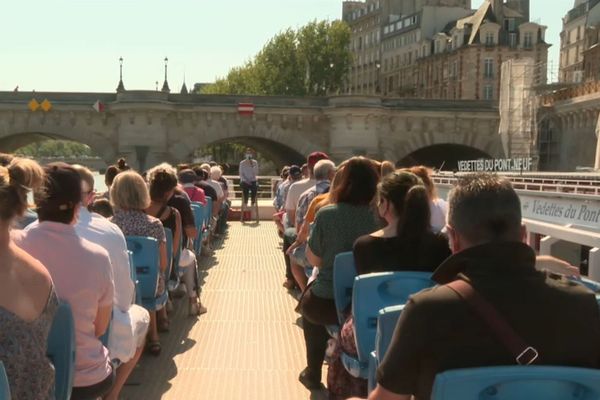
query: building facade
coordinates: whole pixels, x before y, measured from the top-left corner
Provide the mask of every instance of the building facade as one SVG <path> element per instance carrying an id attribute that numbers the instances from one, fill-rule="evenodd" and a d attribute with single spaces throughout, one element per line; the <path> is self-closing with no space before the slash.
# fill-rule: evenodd
<path id="1" fill-rule="evenodd" d="M 529 21 L 529 0 L 516 0 L 505 2 L 497 0 L 483 2 L 479 9 L 469 15 L 450 22 L 441 30 L 428 37 L 423 37 L 417 45 L 420 49 L 416 54 L 417 60 L 400 71 L 393 70 L 384 82 L 387 89 L 387 95 L 408 95 L 420 98 L 447 99 L 498 100 L 500 93 L 500 73 L 502 62 L 513 59 L 528 58 L 533 59 L 533 67 L 534 84 L 544 84 L 546 80 L 547 62 L 549 45 L 545 41 L 545 33 L 546 27 Z"/>
<path id="2" fill-rule="evenodd" d="M 563 18 L 563 28 L 561 32 L 559 78 L 560 83 L 581 83 L 584 79 L 584 57 L 585 53 L 591 46 L 589 36 L 597 36 L 597 33 L 593 31 L 600 22 L 600 0 L 575 0 L 573 8 Z"/>

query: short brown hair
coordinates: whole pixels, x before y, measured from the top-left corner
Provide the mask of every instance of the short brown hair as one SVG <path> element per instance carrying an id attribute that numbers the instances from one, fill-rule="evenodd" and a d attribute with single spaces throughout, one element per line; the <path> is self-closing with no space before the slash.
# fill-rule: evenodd
<path id="1" fill-rule="evenodd" d="M 134 171 L 132 170 L 120 173 L 116 176 L 110 191 L 110 201 L 114 208 L 121 209 L 144 210 L 150 205 L 150 198 L 147 185 L 141 175 Z"/>
<path id="2" fill-rule="evenodd" d="M 344 164 L 344 168 L 337 171 L 336 178 L 336 187 L 332 192 L 332 200 L 336 203 L 346 203 L 356 205 L 365 205 L 370 203 L 376 194 L 379 175 L 372 160 L 361 156 L 357 156 L 348 160 Z"/>
<path id="3" fill-rule="evenodd" d="M 474 244 L 498 241 L 521 241 L 521 207 L 519 197 L 508 180 L 493 174 L 473 174 L 459 178 L 456 185 L 449 194 L 449 203 L 448 222 L 455 231 L 466 238 L 470 242 Z"/>
<path id="4" fill-rule="evenodd" d="M 75 169 L 66 163 L 57 162 L 49 164 L 44 168 L 45 174 L 45 178 L 42 190 L 38 190 L 34 191 L 34 198 L 37 206 L 37 210 L 39 221 L 48 221 L 69 224 L 74 220 L 75 212 L 81 202 L 81 185 L 82 181 L 80 176 Z"/>

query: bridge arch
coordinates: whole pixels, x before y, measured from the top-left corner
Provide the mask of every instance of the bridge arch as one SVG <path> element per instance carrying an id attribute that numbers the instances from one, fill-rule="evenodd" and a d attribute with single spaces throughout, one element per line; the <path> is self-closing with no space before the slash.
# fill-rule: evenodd
<path id="1" fill-rule="evenodd" d="M 196 149 L 213 144 L 225 143 L 229 142 L 242 144 L 255 149 L 273 161 L 278 168 L 293 163 L 304 163 L 308 154 L 314 151 L 328 151 L 329 145 L 329 138 L 312 135 L 301 129 L 272 129 L 261 127 L 243 126 L 239 127 L 211 128 L 204 130 L 200 129 L 196 131 L 187 129 L 173 132 L 168 150 L 171 158 L 178 161 L 189 160 Z"/>
<path id="2" fill-rule="evenodd" d="M 458 168 L 458 161 L 464 160 L 487 159 L 493 157 L 480 149 L 469 146 L 449 143 L 444 144 L 437 144 L 424 147 L 412 152 L 400 159 L 395 161 L 398 167 L 408 167 L 416 165 L 424 165 L 435 168 L 441 168 L 445 170 L 453 170 Z"/>
<path id="3" fill-rule="evenodd" d="M 90 147 L 93 153 L 102 159 L 107 164 L 113 163 L 117 157 L 117 153 L 115 144 L 98 132 L 77 130 L 77 132 L 73 132 L 61 129 L 60 132 L 50 129 L 26 129 L 4 132 L 0 133 L 0 152 L 12 153 L 20 148 L 32 143 L 50 139 L 57 140 L 66 140 L 84 144 Z"/>

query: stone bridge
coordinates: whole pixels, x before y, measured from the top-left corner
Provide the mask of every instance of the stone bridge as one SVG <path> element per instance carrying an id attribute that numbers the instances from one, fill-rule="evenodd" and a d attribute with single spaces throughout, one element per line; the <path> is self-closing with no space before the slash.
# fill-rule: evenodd
<path id="1" fill-rule="evenodd" d="M 88 144 L 96 154 L 110 163 L 120 156 L 126 156 L 131 164 L 143 168 L 165 160 L 173 163 L 189 161 L 193 151 L 205 145 L 228 141 L 252 146 L 279 165 L 300 161 L 311 151 L 322 150 L 331 154 L 338 161 L 353 155 L 363 155 L 407 163 L 426 163 L 436 167 L 445 162 L 446 168 L 452 168 L 459 159 L 504 156 L 498 133 L 499 116 L 496 104 L 480 101 L 445 101 L 390 99 L 377 97 L 351 96 L 312 98 L 261 96 L 256 97 L 174 94 L 155 91 L 124 91 L 115 93 L 0 92 L 0 151 L 10 152 L 32 142 L 47 138 L 66 139 Z M 252 103 L 256 107 L 253 116 L 243 116 L 238 113 L 239 103 Z M 31 111 L 28 105 L 34 98 L 38 104 L 48 99 L 51 109 Z M 104 110 L 99 113 L 92 106 L 97 100 L 104 104 Z"/>

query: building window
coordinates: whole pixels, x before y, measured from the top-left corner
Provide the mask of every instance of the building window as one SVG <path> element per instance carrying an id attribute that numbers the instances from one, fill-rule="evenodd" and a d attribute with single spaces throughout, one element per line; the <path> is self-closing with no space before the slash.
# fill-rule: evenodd
<path id="1" fill-rule="evenodd" d="M 487 32 L 485 38 L 485 44 L 489 46 L 494 45 L 495 43 L 495 36 L 493 32 Z"/>
<path id="2" fill-rule="evenodd" d="M 515 48 L 517 45 L 517 34 L 515 33 L 509 33 L 509 45 L 511 48 Z"/>
<path id="3" fill-rule="evenodd" d="M 527 32 L 524 34 L 523 47 L 527 49 L 531 49 L 533 45 L 533 33 L 531 32 Z"/>
<path id="4" fill-rule="evenodd" d="M 490 79 L 493 78 L 493 59 L 489 58 L 486 58 L 484 61 L 484 78 Z"/>
<path id="5" fill-rule="evenodd" d="M 510 32 L 511 32 L 515 31 L 516 27 L 515 19 L 513 18 L 507 18 L 509 19 L 505 19 L 505 29 Z"/>
<path id="6" fill-rule="evenodd" d="M 484 91 L 483 96 L 485 100 L 493 100 L 493 89 L 492 85 L 485 85 L 484 87 Z"/>

